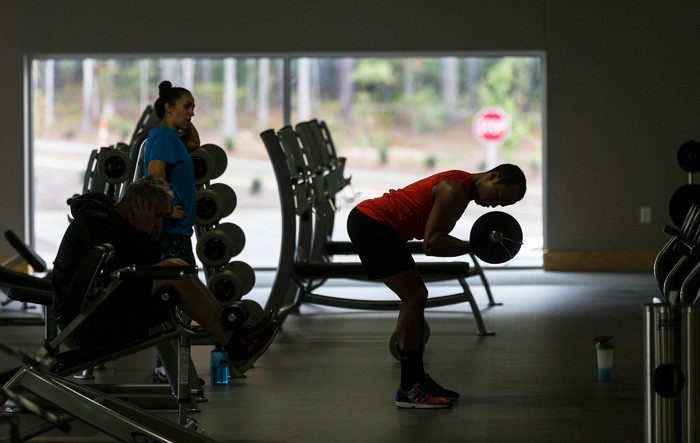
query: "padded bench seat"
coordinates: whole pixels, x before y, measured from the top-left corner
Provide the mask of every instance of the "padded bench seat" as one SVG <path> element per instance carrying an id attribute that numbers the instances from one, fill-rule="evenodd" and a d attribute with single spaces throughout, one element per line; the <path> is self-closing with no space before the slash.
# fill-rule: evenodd
<path id="1" fill-rule="evenodd" d="M 343 278 L 367 280 L 366 272 L 362 264 L 358 262 L 323 262 L 319 263 L 295 263 L 294 267 L 301 278 L 308 279 Z M 470 267 L 469 263 L 463 262 L 424 262 L 422 263 L 417 263 L 417 268 L 425 280 L 442 280 L 452 278 L 465 277 L 469 275 Z"/>
<path id="2" fill-rule="evenodd" d="M 351 242 L 347 241 L 332 241 L 325 244 L 326 252 L 330 255 L 355 255 L 357 254 L 355 245 Z M 438 263 L 418 263 L 418 267 L 425 281 L 434 281 L 439 280 L 437 273 L 431 279 L 431 274 L 435 272 L 440 272 L 433 269 L 433 265 L 443 265 L 448 266 L 457 263 L 469 266 L 469 264 L 464 262 L 442 262 Z M 482 275 L 479 269 L 473 267 L 463 270 L 457 270 L 454 272 L 450 268 L 442 274 L 451 279 L 454 275 L 460 275 L 471 276 Z M 419 255 L 424 254 L 422 241 L 410 241 L 405 244 L 412 255 Z M 491 296 L 489 292 L 489 300 Z"/>
<path id="3" fill-rule="evenodd" d="M 357 253 L 355 246 L 352 242 L 346 241 L 332 241 L 325 244 L 326 251 L 331 255 L 356 255 Z M 413 254 L 423 254 L 423 241 L 411 241 L 406 243 L 410 253 Z"/>

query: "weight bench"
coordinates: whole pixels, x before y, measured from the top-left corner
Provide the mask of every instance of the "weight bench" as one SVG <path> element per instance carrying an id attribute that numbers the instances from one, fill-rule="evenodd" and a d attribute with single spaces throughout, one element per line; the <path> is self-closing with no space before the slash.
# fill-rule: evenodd
<path id="1" fill-rule="evenodd" d="M 4 384 L 3 390 L 19 395 L 29 393 L 42 401 L 46 401 L 108 434 L 123 440 L 127 428 L 139 435 L 149 435 L 153 432 L 179 436 L 175 440 L 159 437 L 164 441 L 211 441 L 190 430 L 197 423 L 187 417 L 186 413 L 198 411 L 193 397 L 191 374 L 193 368 L 189 355 L 189 336 L 209 335 L 201 329 L 190 326 L 176 315 L 177 311 L 174 307 L 168 327 L 151 333 L 149 337 L 124 344 L 109 344 L 79 348 L 59 353 L 59 348 L 91 313 L 104 302 L 123 280 L 131 278 L 143 278 L 156 279 L 179 278 L 185 273 L 196 272 L 196 267 L 133 267 L 120 270 L 109 275 L 105 271 L 115 251 L 107 244 L 95 247 L 86 254 L 77 271 L 70 289 L 72 294 L 81 294 L 84 300 L 79 315 L 52 340 L 44 344 L 32 357 L 33 361 L 51 362 L 39 370 L 31 362 L 17 369 L 5 372 L 0 377 Z M 131 403 L 121 400 L 110 391 L 68 381 L 65 377 L 78 371 L 165 343 L 171 344 L 176 338 L 180 341 L 175 359 L 178 363 L 176 392 L 178 397 L 171 403 L 178 409 L 180 426 L 165 420 L 154 418 L 136 405 L 144 402 L 141 388 L 134 388 L 128 393 L 121 394 L 130 397 Z M 37 301 L 51 293 L 44 289 L 17 286 L 10 289 L 10 295 L 31 298 Z M 162 391 L 161 386 L 153 386 L 154 390 Z M 197 379 L 197 389 L 202 389 Z M 65 401 L 56 402 L 57 397 Z M 159 397 L 154 392 L 151 397 Z"/>
<path id="2" fill-rule="evenodd" d="M 350 178 L 344 178 L 344 170 L 346 159 L 338 156 L 330 131 L 325 122 L 314 119 L 297 124 L 295 128 L 301 143 L 301 153 L 305 159 L 310 171 L 318 171 L 311 175 L 311 181 L 318 181 L 322 190 L 318 193 L 318 187 L 314 187 L 317 196 L 323 197 L 313 199 L 316 213 L 323 215 L 322 220 L 318 219 L 314 230 L 311 251 L 311 261 L 315 262 L 324 261 L 333 261 L 332 257 L 336 255 L 356 255 L 356 248 L 351 242 L 333 241 L 332 236 L 336 206 L 335 202 L 337 193 L 350 184 Z M 471 266 L 468 271 L 468 276 L 479 276 L 485 289 L 489 302 L 489 306 L 496 306 L 501 304 L 494 301 L 488 281 L 479 262 L 474 254 L 470 252 Z M 423 241 L 411 241 L 406 244 L 409 252 L 414 255 L 423 255 Z M 299 169 L 298 160 L 295 156 L 295 161 Z M 445 277 L 446 281 L 452 277 Z"/>
<path id="3" fill-rule="evenodd" d="M 177 398 L 173 396 L 177 391 L 176 379 L 177 369 L 177 339 L 180 333 L 171 333 L 169 341 L 167 336 L 157 337 L 154 330 L 153 342 L 136 344 L 131 348 L 126 345 L 127 351 L 123 352 L 124 345 L 95 349 L 63 352 L 57 359 L 62 369 L 59 375 L 68 375 L 83 371 L 82 375 L 74 377 L 83 379 L 90 378 L 93 368 L 135 352 L 155 346 L 161 356 L 167 374 L 173 374 L 169 377 L 170 385 L 140 384 L 119 385 L 107 384 L 92 384 L 103 391 L 123 397 L 129 397 L 143 407 L 151 409 L 177 409 Z M 0 267 L 0 286 L 4 287 L 10 300 L 40 305 L 44 312 L 45 340 L 47 344 L 57 336 L 58 329 L 51 313 L 51 307 L 53 303 L 52 283 L 46 278 L 40 278 Z M 30 248 L 15 236 L 9 236 L 10 244 L 33 266 L 37 256 Z M 194 365 L 190 364 L 189 376 L 190 391 L 197 400 L 204 401 L 203 391 Z"/>
<path id="4" fill-rule="evenodd" d="M 266 309 L 274 309 L 280 312 L 280 320 L 296 310 L 303 302 L 356 309 L 370 309 L 391 310 L 400 309 L 400 300 L 384 301 L 347 299 L 317 294 L 313 292 L 328 279 L 352 279 L 367 280 L 363 265 L 358 262 L 343 263 L 331 262 L 330 254 L 318 256 L 319 244 L 325 248 L 330 245 L 329 238 L 333 226 L 327 221 L 333 217 L 332 201 L 335 197 L 334 192 L 329 192 L 327 169 L 318 163 L 308 149 L 299 144 L 299 134 L 287 125 L 277 133 L 271 129 L 260 134 L 272 163 L 278 185 L 282 214 L 282 242 L 278 270 Z M 485 326 L 478 306 L 465 279 L 473 274 L 468 262 L 418 262 L 417 266 L 426 282 L 457 280 L 463 292 L 439 297 L 428 297 L 427 307 L 441 306 L 469 301 L 480 335 L 493 335 Z M 339 243 L 336 250 L 351 251 L 349 246 Z"/>
<path id="5" fill-rule="evenodd" d="M 461 272 L 466 272 L 466 277 L 478 276 L 481 280 L 485 290 L 488 300 L 488 306 L 500 306 L 502 303 L 495 302 L 491 291 L 489 283 L 478 260 L 472 252 L 469 255 L 472 261 L 468 269 L 461 269 Z M 324 246 L 325 250 L 329 256 L 342 255 L 357 255 L 356 249 L 352 242 L 332 241 L 327 241 Z M 423 254 L 423 246 L 421 241 L 408 241 L 407 246 L 410 253 L 414 255 L 418 255 Z M 440 262 L 438 263 L 446 266 L 451 262 Z M 452 277 L 445 276 L 444 281 Z M 432 265 L 432 263 L 424 263 L 427 265 Z M 456 264 L 461 262 L 452 262 Z M 421 270 L 420 265 L 418 270 Z M 452 275 L 454 273 L 447 273 Z"/>
<path id="6" fill-rule="evenodd" d="M 12 268 L 23 263 L 30 265 L 35 272 L 43 273 L 47 271 L 46 263 L 38 254 L 21 241 L 17 235 L 11 230 L 7 230 L 4 234 L 4 237 L 17 253 L 15 256 L 0 265 L 0 276 L 4 275 L 11 280 L 15 279 Z M 48 317 L 45 308 L 41 315 L 31 316 L 15 316 L 9 315 L 1 317 L 0 324 L 41 326 L 46 324 Z M 5 307 L 14 300 L 8 297 L 0 302 L 1 307 Z M 22 302 L 23 312 L 34 307 L 28 305 L 33 302 Z M 8 288 L 0 278 L 0 288 L 5 292 Z M 25 275 L 21 273 L 16 274 L 20 276 Z M 4 273 L 1 271 L 9 271 Z"/>

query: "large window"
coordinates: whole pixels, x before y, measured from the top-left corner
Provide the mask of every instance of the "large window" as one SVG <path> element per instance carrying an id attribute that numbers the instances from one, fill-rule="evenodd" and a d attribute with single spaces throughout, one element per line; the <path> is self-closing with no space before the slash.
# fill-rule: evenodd
<path id="1" fill-rule="evenodd" d="M 230 159 L 225 174 L 217 180 L 229 184 L 237 193 L 238 207 L 227 220 L 242 226 L 248 240 L 245 249 L 237 258 L 257 267 L 275 267 L 278 261 L 280 220 L 276 182 L 263 145 L 258 136 L 261 131 L 314 118 L 326 120 L 340 155 L 347 158 L 346 175 L 352 175 L 352 186 L 340 197 L 334 237 L 346 240 L 345 217 L 353 204 L 441 170 L 456 169 L 478 172 L 503 161 L 519 164 L 529 177 L 528 194 L 522 203 L 505 209 L 520 221 L 525 235 L 525 245 L 509 266 L 540 266 L 542 261 L 542 189 L 541 185 L 543 84 L 541 57 L 530 56 L 486 57 L 371 57 L 277 58 L 91 59 L 63 58 L 34 60 L 32 64 L 34 191 L 34 228 L 36 249 L 48 260 L 53 260 L 68 219 L 67 198 L 83 190 L 83 176 L 91 150 L 129 140 L 142 110 L 156 99 L 158 82 L 165 79 L 192 90 L 196 103 L 194 122 L 204 142 L 224 146 Z M 507 132 L 493 139 L 479 133 L 495 128 L 476 122 L 482 110 L 496 108 L 507 120 Z M 486 210 L 471 206 L 454 233 L 467 238 L 472 221 Z"/>

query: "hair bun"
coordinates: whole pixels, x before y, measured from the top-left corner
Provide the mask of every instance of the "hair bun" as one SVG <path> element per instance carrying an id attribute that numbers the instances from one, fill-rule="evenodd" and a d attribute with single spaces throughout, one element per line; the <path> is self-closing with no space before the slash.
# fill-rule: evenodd
<path id="1" fill-rule="evenodd" d="M 170 81 L 162 81 L 159 85 L 159 95 L 162 95 L 171 89 L 172 89 L 172 85 Z"/>

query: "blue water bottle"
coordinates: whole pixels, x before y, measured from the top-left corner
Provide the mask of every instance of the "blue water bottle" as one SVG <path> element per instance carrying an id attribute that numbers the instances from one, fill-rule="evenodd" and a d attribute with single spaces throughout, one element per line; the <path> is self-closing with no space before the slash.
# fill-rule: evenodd
<path id="1" fill-rule="evenodd" d="M 211 384 L 227 384 L 228 380 L 228 358 L 226 350 L 218 344 L 216 344 L 214 349 L 210 352 L 210 368 Z"/>

